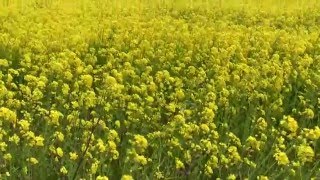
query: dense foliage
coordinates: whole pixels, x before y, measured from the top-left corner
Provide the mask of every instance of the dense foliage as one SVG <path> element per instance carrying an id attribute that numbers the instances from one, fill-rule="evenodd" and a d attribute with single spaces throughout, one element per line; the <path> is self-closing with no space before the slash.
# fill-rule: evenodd
<path id="1" fill-rule="evenodd" d="M 22 10 L 3 10 L 0 17 L 0 165 L 1 179 L 125 179 L 231 179 L 307 179 L 320 177 L 320 111 L 320 12 L 318 8 L 302 9 L 295 11 L 272 12 L 242 8 L 236 9 L 221 8 L 211 9 L 198 7 L 170 8 L 161 7 L 109 8 L 107 3 L 93 3 L 74 9 L 66 8 L 29 6 Z"/>

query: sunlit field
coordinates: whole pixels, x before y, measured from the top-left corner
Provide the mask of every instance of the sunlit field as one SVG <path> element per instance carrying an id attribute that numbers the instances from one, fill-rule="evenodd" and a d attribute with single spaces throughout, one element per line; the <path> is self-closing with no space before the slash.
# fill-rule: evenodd
<path id="1" fill-rule="evenodd" d="M 0 8 L 0 179 L 47 180 L 77 180 L 81 179 L 96 180 L 169 180 L 218 179 L 223 180 L 320 179 L 320 2 L 316 0 L 309 1 L 297 0 L 276 1 L 248 0 L 177 0 L 136 1 L 122 0 L 42 0 L 1 0 Z"/>

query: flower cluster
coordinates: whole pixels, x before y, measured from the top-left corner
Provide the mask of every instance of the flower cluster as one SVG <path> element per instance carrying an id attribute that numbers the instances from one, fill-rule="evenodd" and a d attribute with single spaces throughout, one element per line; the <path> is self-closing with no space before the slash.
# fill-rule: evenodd
<path id="1" fill-rule="evenodd" d="M 320 170 L 320 113 L 320 67 L 319 8 L 315 7 L 296 11 L 272 12 L 250 9 L 211 8 L 204 3 L 169 8 L 175 3 L 155 7 L 144 1 L 136 5 L 112 4 L 108 1 L 84 1 L 72 8 L 56 4 L 51 7 L 29 7 L 24 9 L 0 12 L 0 179 L 95 179 L 99 180 L 116 179 L 130 180 L 135 179 L 272 179 L 303 179 L 318 178 Z"/>

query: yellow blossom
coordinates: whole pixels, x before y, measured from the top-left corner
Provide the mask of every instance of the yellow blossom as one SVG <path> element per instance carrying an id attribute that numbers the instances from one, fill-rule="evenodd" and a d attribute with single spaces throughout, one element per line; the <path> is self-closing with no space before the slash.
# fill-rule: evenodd
<path id="1" fill-rule="evenodd" d="M 12 155 L 9 153 L 7 153 L 3 155 L 3 158 L 8 161 L 10 161 L 12 159 Z"/>
<path id="2" fill-rule="evenodd" d="M 209 121 L 209 122 L 212 121 L 215 116 L 215 114 L 213 110 L 209 108 L 205 107 L 202 113 L 203 115 L 204 120 Z"/>
<path id="3" fill-rule="evenodd" d="M 257 121 L 257 125 L 260 130 L 265 130 L 266 129 L 268 125 L 264 118 L 259 118 Z"/>
<path id="4" fill-rule="evenodd" d="M 205 175 L 209 176 L 210 177 L 211 177 L 213 173 L 213 170 L 210 166 L 206 165 L 205 166 Z"/>
<path id="5" fill-rule="evenodd" d="M 148 161 L 147 162 L 147 158 L 146 158 L 142 155 L 137 155 L 134 157 L 134 161 L 139 164 L 144 165 L 146 165 Z"/>
<path id="6" fill-rule="evenodd" d="M 258 176 L 257 179 L 258 180 L 268 180 L 270 179 L 266 176 L 260 175 L 262 176 Z"/>
<path id="7" fill-rule="evenodd" d="M 68 171 L 65 166 L 63 166 L 60 168 L 60 172 L 65 175 L 69 172 Z"/>
<path id="8" fill-rule="evenodd" d="M 22 130 L 26 132 L 26 131 L 30 131 L 29 130 L 30 123 L 26 120 L 20 120 L 18 123 L 20 126 Z"/>
<path id="9" fill-rule="evenodd" d="M 309 108 L 305 109 L 305 111 L 301 114 L 307 119 L 313 119 L 314 117 L 314 113 L 312 109 Z"/>
<path id="10" fill-rule="evenodd" d="M 93 77 L 90 75 L 81 75 L 81 79 L 84 84 L 87 88 L 90 88 L 92 86 L 93 82 Z"/>
<path id="11" fill-rule="evenodd" d="M 60 132 L 56 131 L 54 135 L 60 142 L 63 142 L 64 140 L 64 134 Z"/>
<path id="12" fill-rule="evenodd" d="M 176 104 L 174 103 L 169 103 L 166 107 L 169 112 L 175 112 L 176 108 Z"/>
<path id="13" fill-rule="evenodd" d="M 133 145 L 136 147 L 137 151 L 143 153 L 146 149 L 148 146 L 148 142 L 146 138 L 144 136 L 137 134 L 138 135 L 134 135 L 134 138 Z"/>
<path id="14" fill-rule="evenodd" d="M 178 169 L 184 169 L 185 167 L 184 163 L 178 158 L 176 158 L 175 161 L 176 169 L 180 170 Z"/>
<path id="15" fill-rule="evenodd" d="M 44 146 L 44 138 L 40 136 L 36 136 L 34 139 L 35 143 L 33 144 L 36 146 L 41 146 L 39 147 Z"/>
<path id="16" fill-rule="evenodd" d="M 286 118 L 280 122 L 281 126 L 282 126 L 287 130 L 294 134 L 295 134 L 299 127 L 297 122 L 293 117 L 289 116 L 286 116 L 288 117 L 284 117 Z"/>
<path id="17" fill-rule="evenodd" d="M 134 180 L 134 178 L 130 175 L 123 175 L 121 178 L 121 180 Z"/>
<path id="18" fill-rule="evenodd" d="M 9 67 L 9 62 L 5 59 L 0 59 L 0 68 L 1 66 L 4 67 Z"/>
<path id="19" fill-rule="evenodd" d="M 92 163 L 91 167 L 90 171 L 91 169 L 90 173 L 91 171 L 91 174 L 96 174 L 99 166 L 101 164 L 99 163 L 101 162 L 97 161 L 93 163 Z"/>
<path id="20" fill-rule="evenodd" d="M 28 157 L 27 161 L 34 165 L 39 163 L 37 159 L 33 157 L 29 158 Z"/>
<path id="21" fill-rule="evenodd" d="M 75 152 L 70 152 L 69 155 L 71 160 L 76 160 L 78 157 L 77 153 Z"/>
<path id="22" fill-rule="evenodd" d="M 302 144 L 303 145 L 298 146 L 297 151 L 297 155 L 299 159 L 302 163 L 308 162 L 312 162 L 315 156 L 315 152 L 314 151 L 310 146 Z"/>
<path id="23" fill-rule="evenodd" d="M 18 135 L 14 134 L 13 136 L 9 137 L 9 141 L 12 142 L 13 142 L 17 145 L 20 141 L 20 139 Z"/>
<path id="24" fill-rule="evenodd" d="M 112 150 L 116 150 L 117 146 L 115 142 L 111 141 L 108 141 L 108 147 Z"/>
<path id="25" fill-rule="evenodd" d="M 201 130 L 205 133 L 209 133 L 210 131 L 210 129 L 207 124 L 201 124 L 200 126 Z"/>
<path id="26" fill-rule="evenodd" d="M 50 123 L 52 123 L 54 125 L 59 125 L 60 124 L 59 121 L 61 115 L 62 117 L 62 115 L 59 111 L 53 110 L 51 110 L 50 113 Z"/>
<path id="27" fill-rule="evenodd" d="M 291 176 L 295 176 L 296 175 L 296 171 L 294 169 L 290 169 L 289 172 Z"/>
<path id="28" fill-rule="evenodd" d="M 154 174 L 155 179 L 164 179 L 165 178 L 164 174 L 160 171 L 155 172 L 155 176 Z"/>
<path id="29" fill-rule="evenodd" d="M 59 147 L 57 148 L 56 149 L 56 154 L 60 157 L 62 157 L 64 154 L 63 150 Z"/>
<path id="30" fill-rule="evenodd" d="M 17 117 L 15 112 L 10 110 L 10 109 L 3 107 L 1 107 L 0 110 L 0 119 L 3 118 L 4 120 L 14 124 L 16 123 Z"/>
<path id="31" fill-rule="evenodd" d="M 230 174 L 227 178 L 227 180 L 236 180 L 236 175 L 232 174 Z"/>
<path id="32" fill-rule="evenodd" d="M 274 154 L 274 156 L 276 160 L 279 165 L 285 165 L 289 164 L 290 161 L 289 160 L 285 152 L 278 152 Z"/>
<path id="33" fill-rule="evenodd" d="M 96 177 L 96 180 L 108 180 L 110 179 L 106 176 L 100 176 L 100 175 Z"/>
<path id="34" fill-rule="evenodd" d="M 5 151 L 7 150 L 8 144 L 7 146 L 6 142 L 0 142 L 0 151 L 4 152 Z"/>
<path id="35" fill-rule="evenodd" d="M 229 159 L 232 164 L 236 164 L 240 162 L 241 162 L 241 157 L 239 153 L 238 154 L 238 150 L 237 147 L 233 146 L 230 146 L 228 149 L 229 155 Z"/>
<path id="36" fill-rule="evenodd" d="M 118 128 L 120 128 L 121 124 L 119 120 L 118 120 L 116 121 L 115 122 L 115 126 Z"/>
<path id="37" fill-rule="evenodd" d="M 295 120 L 295 119 L 289 116 L 287 120 L 287 126 L 288 130 L 290 130 L 292 132 L 296 132 L 296 131 L 298 128 L 298 124 Z"/>
<path id="38" fill-rule="evenodd" d="M 181 89 L 180 89 L 176 91 L 176 96 L 178 100 L 183 100 L 185 97 L 184 91 Z"/>
<path id="39" fill-rule="evenodd" d="M 150 104 L 154 102 L 154 98 L 150 96 L 149 96 L 145 98 L 148 103 Z"/>
<path id="40" fill-rule="evenodd" d="M 63 96 L 64 95 L 68 95 L 70 90 L 70 88 L 68 84 L 63 84 L 62 89 Z"/>
<path id="41" fill-rule="evenodd" d="M 261 143 L 254 137 L 253 136 L 249 136 L 246 141 L 249 147 L 250 147 L 256 150 L 260 151 L 260 147 Z"/>

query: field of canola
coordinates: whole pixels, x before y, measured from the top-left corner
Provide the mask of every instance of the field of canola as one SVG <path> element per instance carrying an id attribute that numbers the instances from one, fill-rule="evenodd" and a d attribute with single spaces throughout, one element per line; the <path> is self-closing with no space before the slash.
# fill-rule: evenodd
<path id="1" fill-rule="evenodd" d="M 112 4 L 108 1 L 97 0 L 89 2 L 82 0 L 76 5 L 68 4 L 60 5 L 52 1 L 33 3 L 23 6 L 3 4 L 0 15 L 0 169 L 1 179 L 95 179 L 99 180 L 116 179 L 126 180 L 161 179 L 256 179 L 260 180 L 275 179 L 320 179 L 320 173 L 320 28 L 320 8 L 316 6 L 300 6 L 295 10 L 287 8 L 283 3 L 278 10 L 265 9 L 261 6 L 250 6 L 251 1 L 233 8 L 224 4 L 210 6 L 208 1 L 192 5 L 178 6 L 169 3 L 165 4 Z"/>

